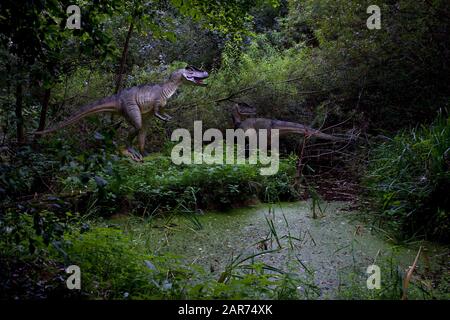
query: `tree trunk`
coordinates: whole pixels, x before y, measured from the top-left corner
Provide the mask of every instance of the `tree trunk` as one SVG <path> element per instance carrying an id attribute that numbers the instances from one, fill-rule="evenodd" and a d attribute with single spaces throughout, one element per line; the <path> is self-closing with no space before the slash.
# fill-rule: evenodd
<path id="1" fill-rule="evenodd" d="M 40 118 L 39 122 L 38 131 L 41 131 L 45 129 L 47 113 L 48 111 L 49 102 L 51 93 L 51 89 L 49 88 L 45 90 L 43 99 L 42 104 L 42 106 L 40 114 Z"/>
<path id="2" fill-rule="evenodd" d="M 129 43 L 134 26 L 133 22 L 131 22 L 129 28 L 126 38 L 122 53 L 119 70 L 117 77 L 115 92 L 116 93 L 118 93 L 121 88 L 122 84 L 123 74 L 125 66 L 125 63 L 128 51 Z"/>
<path id="3" fill-rule="evenodd" d="M 15 113 L 16 117 L 17 135 L 17 142 L 20 143 L 24 143 L 25 141 L 24 127 L 23 110 L 23 100 L 22 83 L 18 82 L 16 86 L 16 100 Z"/>

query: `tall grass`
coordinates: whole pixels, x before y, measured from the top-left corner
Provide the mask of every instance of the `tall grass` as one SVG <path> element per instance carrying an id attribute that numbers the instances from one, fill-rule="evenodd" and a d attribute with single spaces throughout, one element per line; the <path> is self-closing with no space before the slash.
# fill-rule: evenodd
<path id="1" fill-rule="evenodd" d="M 430 127 L 422 126 L 400 134 L 375 149 L 372 155 L 365 180 L 365 184 L 369 190 L 369 196 L 373 199 L 376 210 L 380 215 L 382 219 L 399 231 L 403 237 L 418 236 L 423 236 L 448 242 L 450 233 L 450 199 L 449 195 L 450 185 L 450 118 L 440 115 Z"/>

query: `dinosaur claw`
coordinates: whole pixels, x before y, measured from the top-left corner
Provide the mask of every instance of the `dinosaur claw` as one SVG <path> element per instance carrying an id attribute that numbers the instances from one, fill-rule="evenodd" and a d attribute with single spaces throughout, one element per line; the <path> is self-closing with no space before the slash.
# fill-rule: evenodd
<path id="1" fill-rule="evenodd" d="M 132 156 L 132 159 L 138 162 L 144 161 L 143 160 L 143 156 L 137 151 L 133 148 L 128 148 L 128 150 Z"/>
<path id="2" fill-rule="evenodd" d="M 169 118 L 171 118 L 167 115 L 164 115 L 164 116 L 158 113 L 155 113 L 155 116 L 161 120 L 166 122 L 170 120 Z"/>
<path id="3" fill-rule="evenodd" d="M 143 161 L 143 157 L 142 156 L 139 152 L 132 148 L 126 148 L 128 149 L 124 149 L 122 152 L 123 155 L 128 157 L 132 159 L 132 160 L 137 162 L 141 162 Z"/>
<path id="4" fill-rule="evenodd" d="M 138 157 L 134 156 L 136 155 L 131 154 L 131 159 L 136 162 L 140 162 Z"/>

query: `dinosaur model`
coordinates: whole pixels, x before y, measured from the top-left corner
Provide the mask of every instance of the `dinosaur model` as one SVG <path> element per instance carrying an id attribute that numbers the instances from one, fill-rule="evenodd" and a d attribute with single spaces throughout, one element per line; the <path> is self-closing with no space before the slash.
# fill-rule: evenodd
<path id="1" fill-rule="evenodd" d="M 235 129 L 242 129 L 245 131 L 248 129 L 255 129 L 257 132 L 262 129 L 267 129 L 267 137 L 268 145 L 270 145 L 271 129 L 279 129 L 279 136 L 291 133 L 298 133 L 307 136 L 311 136 L 326 140 L 335 141 L 343 141 L 340 138 L 324 133 L 320 131 L 304 125 L 292 122 L 263 118 L 252 118 L 252 117 L 242 120 L 242 116 L 251 116 L 256 114 L 256 109 L 244 103 L 236 103 L 233 108 L 232 117 Z"/>
<path id="2" fill-rule="evenodd" d="M 135 160 L 141 160 L 142 156 L 145 152 L 144 148 L 145 144 L 146 132 L 143 123 L 145 116 L 151 112 L 158 118 L 164 121 L 169 121 L 172 117 L 166 114 L 161 115 L 160 112 L 166 104 L 168 99 L 175 93 L 179 86 L 186 84 L 191 84 L 199 86 L 207 86 L 203 81 L 209 76 L 207 72 L 191 66 L 187 66 L 186 68 L 177 70 L 171 74 L 169 80 L 162 84 L 152 85 L 148 84 L 125 89 L 116 94 L 91 103 L 80 108 L 78 112 L 65 121 L 51 128 L 42 131 L 38 131 L 34 134 L 40 135 L 52 132 L 74 123 L 87 116 L 102 112 L 108 112 L 117 113 L 124 117 L 133 128 L 129 135 L 127 149 L 122 152 Z M 139 153 L 132 148 L 132 144 L 137 135 L 138 141 Z"/>

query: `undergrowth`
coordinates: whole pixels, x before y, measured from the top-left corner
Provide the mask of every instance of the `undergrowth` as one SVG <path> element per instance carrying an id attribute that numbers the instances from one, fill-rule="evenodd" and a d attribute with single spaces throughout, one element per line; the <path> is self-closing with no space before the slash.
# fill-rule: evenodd
<path id="1" fill-rule="evenodd" d="M 369 190 L 369 196 L 375 204 L 375 212 L 379 213 L 381 221 L 397 230 L 400 237 L 424 236 L 430 238 L 448 242 L 450 231 L 450 199 L 448 195 L 450 188 L 450 118 L 440 115 L 436 121 L 430 127 L 422 126 L 400 134 L 396 136 L 391 140 L 379 146 L 373 151 L 365 179 L 365 184 Z"/>
<path id="2" fill-rule="evenodd" d="M 295 157 L 280 160 L 279 171 L 273 176 L 264 176 L 259 173 L 260 166 L 247 164 L 237 165 L 174 165 L 169 156 L 159 154 L 146 158 L 144 162 L 137 164 L 126 160 L 116 161 L 111 168 L 91 177 L 87 183 L 71 179 L 64 181 L 67 190 L 88 192 L 96 199 L 98 208 L 107 213 L 116 213 L 121 210 L 125 210 L 144 215 L 162 211 L 193 211 L 201 209 L 215 209 L 224 210 L 241 206 L 258 199 L 262 201 L 271 202 L 282 200 L 294 200 L 297 196 L 297 192 L 293 185 L 295 170 Z"/>
<path id="3" fill-rule="evenodd" d="M 448 276 L 444 271 L 437 280 L 432 278 L 421 270 L 415 270 L 413 277 L 406 290 L 404 284 L 406 274 L 406 270 L 398 260 L 395 255 L 395 250 L 389 254 L 385 254 L 378 257 L 376 264 L 380 269 L 380 288 L 368 289 L 367 284 L 368 280 L 367 265 L 356 265 L 346 269 L 340 270 L 340 284 L 336 293 L 337 299 L 354 300 L 398 300 L 402 299 L 415 300 L 431 300 L 435 299 L 448 300 L 450 296 L 450 292 L 448 286 Z M 422 258 L 419 263 L 426 265 Z"/>
<path id="4" fill-rule="evenodd" d="M 113 227 L 94 226 L 87 228 L 83 225 L 76 227 L 77 223 L 65 224 L 58 233 L 51 233 L 52 237 L 46 240 L 45 232 L 40 231 L 32 215 L 24 213 L 19 215 L 13 214 L 4 215 L 0 221 L 0 243 L 2 267 L 0 281 L 2 288 L 1 299 L 65 297 L 92 299 L 297 299 L 302 297 L 296 286 L 302 280 L 292 273 L 268 271 L 263 263 L 256 261 L 242 265 L 238 262 L 225 280 L 215 278 L 201 266 L 185 262 L 182 257 L 178 257 L 168 253 L 162 254 L 154 253 L 151 248 L 132 238 L 120 230 Z M 78 265 L 81 271 L 81 290 L 68 290 L 65 282 L 68 276 L 64 270 L 68 265 Z M 54 215 L 46 214 L 53 219 Z"/>

